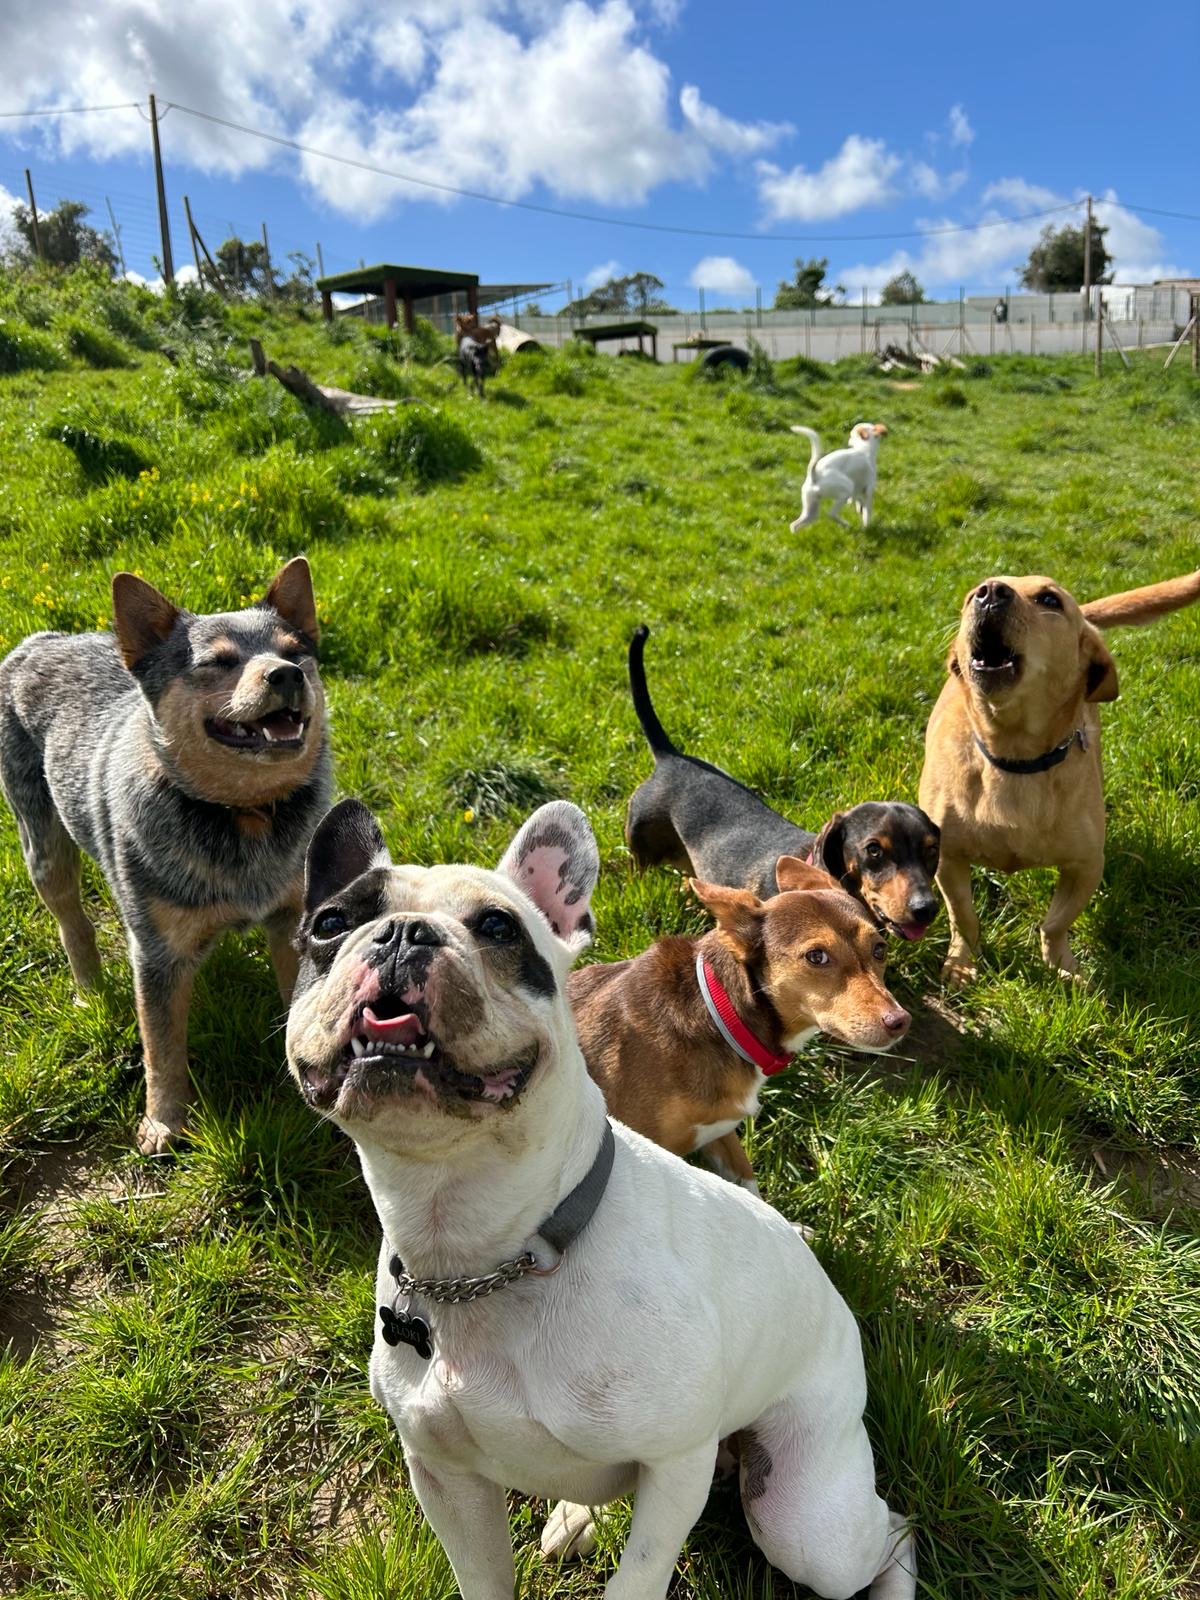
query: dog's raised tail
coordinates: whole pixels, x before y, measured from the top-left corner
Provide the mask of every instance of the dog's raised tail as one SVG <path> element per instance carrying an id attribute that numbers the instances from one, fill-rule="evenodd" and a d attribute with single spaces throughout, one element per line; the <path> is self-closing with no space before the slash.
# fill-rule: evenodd
<path id="1" fill-rule="evenodd" d="M 814 467 L 823 452 L 820 438 L 816 431 L 805 426 L 794 424 L 790 426 L 790 431 L 808 438 L 810 442 L 810 459 L 808 469 L 808 474 L 812 473 Z"/>
<path id="2" fill-rule="evenodd" d="M 1081 607 L 1082 615 L 1097 628 L 1102 629 L 1125 625 L 1147 624 L 1164 615 L 1200 600 L 1200 570 L 1186 575 L 1085 603 Z"/>
<path id="3" fill-rule="evenodd" d="M 680 754 L 663 728 L 650 699 L 643 662 L 644 645 L 650 631 L 646 625 L 642 624 L 635 629 L 629 645 L 628 666 L 630 689 L 635 711 L 647 742 L 654 756 Z"/>

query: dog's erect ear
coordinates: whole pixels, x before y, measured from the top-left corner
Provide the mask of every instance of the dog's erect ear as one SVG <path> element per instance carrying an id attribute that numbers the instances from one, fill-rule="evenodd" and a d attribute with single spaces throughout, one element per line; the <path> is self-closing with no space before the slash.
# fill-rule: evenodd
<path id="1" fill-rule="evenodd" d="M 688 880 L 689 887 L 714 918 L 719 931 L 727 943 L 742 960 L 748 959 L 755 951 L 761 940 L 763 904 L 751 891 L 718 885 L 699 879 L 693 878 Z"/>
<path id="2" fill-rule="evenodd" d="M 837 885 L 828 872 L 812 863 L 790 855 L 784 855 L 778 859 L 775 869 L 776 884 L 781 892 L 796 890 L 827 890 Z"/>
<path id="3" fill-rule="evenodd" d="M 540 807 L 520 829 L 496 869 L 509 877 L 545 917 L 556 935 L 578 954 L 590 943 L 595 929 L 589 904 L 599 874 L 599 851 L 590 825 L 581 809 L 566 801 L 554 801 Z"/>
<path id="4" fill-rule="evenodd" d="M 390 860 L 382 834 L 372 813 L 362 802 L 352 798 L 343 800 L 328 811 L 318 826 L 309 845 L 306 859 L 304 907 L 308 913 L 347 886 L 372 866 L 386 866 Z"/>
<path id="5" fill-rule="evenodd" d="M 262 602 L 263 606 L 275 609 L 285 621 L 298 629 L 315 643 L 319 641 L 319 626 L 309 564 L 305 557 L 296 557 L 285 565 L 273 580 Z"/>
<path id="6" fill-rule="evenodd" d="M 824 825 L 813 846 L 811 855 L 812 865 L 823 869 L 839 884 L 846 872 L 844 844 L 846 812 L 838 812 Z"/>
<path id="7" fill-rule="evenodd" d="M 1116 700 L 1119 693 L 1118 677 L 1115 662 L 1098 631 L 1089 623 L 1085 628 L 1081 644 L 1083 658 L 1085 666 L 1085 699 L 1090 702 L 1104 702 Z"/>
<path id="8" fill-rule="evenodd" d="M 111 585 L 114 629 L 120 653 L 126 667 L 136 673 L 137 666 L 168 638 L 181 611 L 153 586 L 134 574 L 122 571 L 113 576 Z"/>

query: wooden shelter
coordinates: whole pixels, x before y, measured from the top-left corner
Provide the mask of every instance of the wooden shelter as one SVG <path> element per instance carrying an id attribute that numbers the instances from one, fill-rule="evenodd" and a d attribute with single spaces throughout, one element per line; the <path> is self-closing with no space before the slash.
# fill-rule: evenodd
<path id="1" fill-rule="evenodd" d="M 477 313 L 479 280 L 477 274 L 459 273 L 384 263 L 354 271 L 318 278 L 315 285 L 321 294 L 323 314 L 326 321 L 333 320 L 333 293 L 374 295 L 382 297 L 385 303 L 387 327 L 394 327 L 397 320 L 397 299 L 402 303 L 405 329 L 411 334 L 414 327 L 414 302 L 465 291 L 469 311 Z"/>
<path id="2" fill-rule="evenodd" d="M 590 326 L 577 326 L 574 330 L 574 337 L 590 342 L 594 346 L 600 342 L 612 340 L 637 338 L 639 353 L 644 354 L 643 338 L 650 337 L 652 359 L 657 363 L 657 326 L 645 321 L 629 321 L 629 322 Z"/>

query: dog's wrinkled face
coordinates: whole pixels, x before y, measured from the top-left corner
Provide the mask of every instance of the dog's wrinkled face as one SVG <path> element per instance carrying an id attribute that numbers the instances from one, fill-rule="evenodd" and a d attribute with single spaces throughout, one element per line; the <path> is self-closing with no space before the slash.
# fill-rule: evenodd
<path id="1" fill-rule="evenodd" d="M 939 902 L 932 883 L 939 863 L 940 830 L 922 810 L 909 804 L 867 802 L 835 815 L 822 829 L 813 848 L 813 864 L 823 868 L 869 909 L 879 926 L 910 940 L 920 940 L 936 916 Z"/>
<path id="2" fill-rule="evenodd" d="M 976 586 L 965 598 L 958 632 L 947 667 L 985 701 L 1008 704 L 1031 701 L 1057 706 L 1073 700 L 1106 701 L 1118 697 L 1116 667 L 1097 630 L 1084 618 L 1075 600 L 1062 586 L 1046 576 L 994 577 Z"/>
<path id="3" fill-rule="evenodd" d="M 544 806 L 525 824 L 496 872 L 465 866 L 393 866 L 373 817 L 358 801 L 343 801 L 319 825 L 308 852 L 305 911 L 296 942 L 302 960 L 286 1033 L 289 1065 L 308 1103 L 352 1132 L 369 1123 L 374 1137 L 399 1150 L 419 1146 L 430 1118 L 478 1121 L 513 1112 L 552 1067 L 572 1026 L 563 983 L 576 954 L 591 940 L 590 894 L 599 868 L 595 843 L 584 816 L 563 801 Z"/>
<path id="4" fill-rule="evenodd" d="M 299 557 L 280 571 L 261 603 L 239 612 L 197 616 L 178 609 L 155 588 L 129 573 L 116 574 L 113 581 L 114 630 L 124 663 L 138 680 L 154 710 L 161 746 L 189 787 L 202 798 L 221 804 L 261 805 L 295 790 L 319 757 L 324 698 L 316 661 L 318 626 L 308 563 Z"/>
<path id="5" fill-rule="evenodd" d="M 716 918 L 722 941 L 753 971 L 782 1022 L 786 1048 L 795 1048 L 816 1029 L 859 1051 L 878 1053 L 892 1048 L 907 1032 L 911 1019 L 884 986 L 886 943 L 856 900 L 837 887 L 826 872 L 786 855 L 777 862 L 776 877 L 781 893 L 763 902 L 746 890 L 724 888 L 693 880 L 692 889 Z"/>

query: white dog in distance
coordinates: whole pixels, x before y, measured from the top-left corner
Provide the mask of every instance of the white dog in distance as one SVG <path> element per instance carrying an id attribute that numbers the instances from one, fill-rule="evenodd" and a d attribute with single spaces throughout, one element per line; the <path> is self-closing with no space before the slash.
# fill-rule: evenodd
<path id="1" fill-rule="evenodd" d="M 860 512 L 863 527 L 868 527 L 877 473 L 876 457 L 880 438 L 888 432 L 885 425 L 878 423 L 857 423 L 850 433 L 847 446 L 821 456 L 821 441 L 816 431 L 801 425 L 791 425 L 791 431 L 809 438 L 811 448 L 810 460 L 802 491 L 802 514 L 790 524 L 792 532 L 816 522 L 824 499 L 830 500 L 829 516 L 843 526 L 849 526 L 838 513 L 849 499 Z"/>

